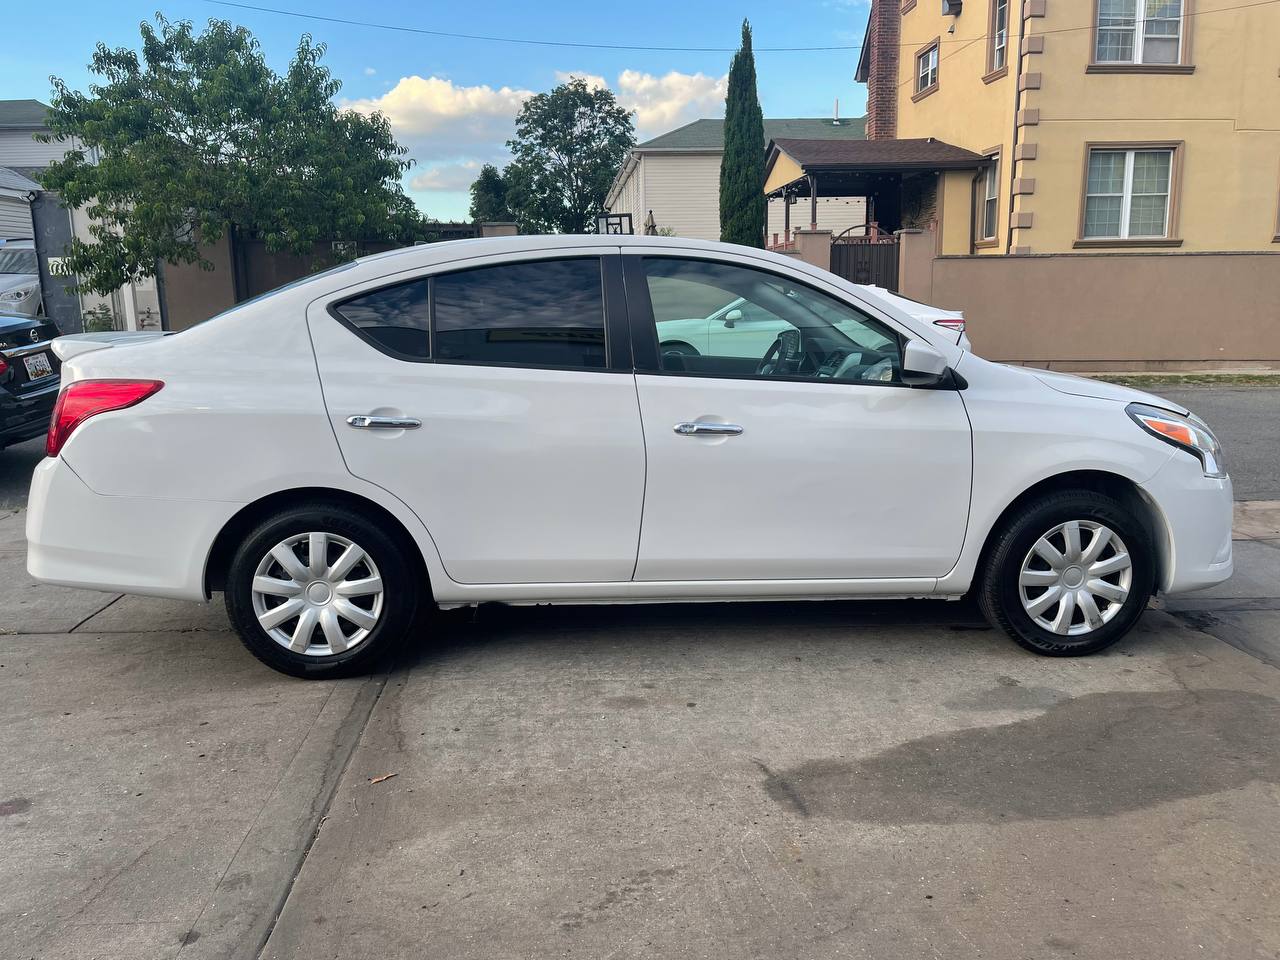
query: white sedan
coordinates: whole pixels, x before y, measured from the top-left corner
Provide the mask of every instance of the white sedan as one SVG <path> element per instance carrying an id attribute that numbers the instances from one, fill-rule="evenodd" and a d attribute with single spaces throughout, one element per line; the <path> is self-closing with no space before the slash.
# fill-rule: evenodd
<path id="1" fill-rule="evenodd" d="M 56 340 L 65 364 L 46 460 L 35 470 L 27 524 L 29 572 L 44 582 L 194 600 L 220 592 L 247 648 L 274 668 L 315 678 L 361 670 L 404 638 L 422 609 L 498 601 L 512 603 L 855 597 L 956 599 L 973 591 L 990 619 L 1028 650 L 1072 656 L 1106 648 L 1134 625 L 1152 595 L 1204 588 L 1231 575 L 1231 484 L 1210 428 L 1180 405 L 1118 386 L 988 362 L 974 355 L 948 315 L 761 250 L 677 239 L 562 236 L 473 240 L 420 246 L 367 258 L 300 281 L 177 335 Z M 663 350 L 658 332 L 681 318 L 717 316 L 717 335 L 692 351 Z M 724 324 L 729 311 L 752 312 L 753 322 Z"/>

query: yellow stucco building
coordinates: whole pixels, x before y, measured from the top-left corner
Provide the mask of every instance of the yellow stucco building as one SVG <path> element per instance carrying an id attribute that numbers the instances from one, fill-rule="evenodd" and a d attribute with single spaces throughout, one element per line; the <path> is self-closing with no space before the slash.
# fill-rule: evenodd
<path id="1" fill-rule="evenodd" d="M 1280 4 L 1215 0 L 878 0 L 877 16 L 896 12 L 899 18 L 896 138 L 934 137 L 992 158 L 991 170 L 975 187 L 971 175 L 951 172 L 943 177 L 940 204 L 941 252 L 1042 253 L 1087 250 L 1262 251 L 1280 242 Z"/>
<path id="2" fill-rule="evenodd" d="M 976 169 L 936 169 L 923 216 L 901 217 L 901 291 L 910 296 L 965 310 L 976 347 L 993 358 L 1079 369 L 1280 367 L 1280 3 L 1269 0 L 873 0 L 858 75 L 868 86 L 867 136 L 870 141 L 937 142 L 984 158 Z"/>

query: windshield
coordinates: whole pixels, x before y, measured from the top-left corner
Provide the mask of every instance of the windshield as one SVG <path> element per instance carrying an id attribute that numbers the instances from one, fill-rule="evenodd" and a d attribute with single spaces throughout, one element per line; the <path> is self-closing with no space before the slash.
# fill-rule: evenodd
<path id="1" fill-rule="evenodd" d="M 38 274 L 38 264 L 35 249 L 10 249 L 0 249 L 0 274 Z"/>

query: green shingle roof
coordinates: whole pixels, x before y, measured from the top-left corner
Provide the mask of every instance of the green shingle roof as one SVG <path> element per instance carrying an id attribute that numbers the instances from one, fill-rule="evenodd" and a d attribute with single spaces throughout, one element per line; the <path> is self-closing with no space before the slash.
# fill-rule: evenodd
<path id="1" fill-rule="evenodd" d="M 865 140 L 865 117 L 859 118 L 842 118 L 837 126 L 831 118 L 764 119 L 764 147 L 772 140 L 784 138 L 810 140 Z M 723 135 L 724 121 L 720 119 L 700 119 L 636 146 L 641 150 L 665 150 L 718 151 L 723 149 Z"/>
<path id="2" fill-rule="evenodd" d="M 0 100 L 0 127 L 42 128 L 47 125 L 47 115 L 50 108 L 45 104 L 35 99 L 24 99 L 22 100 Z"/>

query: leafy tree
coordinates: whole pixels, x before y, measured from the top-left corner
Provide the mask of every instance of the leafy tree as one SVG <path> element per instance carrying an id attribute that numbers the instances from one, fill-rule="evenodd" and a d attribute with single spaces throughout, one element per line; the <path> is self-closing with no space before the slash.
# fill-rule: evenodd
<path id="1" fill-rule="evenodd" d="M 469 213 L 471 220 L 479 222 L 506 222 L 513 219 L 507 200 L 507 185 L 502 173 L 493 164 L 484 164 L 477 179 L 470 186 L 471 201 Z"/>
<path id="2" fill-rule="evenodd" d="M 410 239 L 421 220 L 398 180 L 408 165 L 385 117 L 337 110 L 332 101 L 341 85 L 320 62 L 326 49 L 304 34 L 284 76 L 269 69 L 256 39 L 245 28 L 215 19 L 197 36 L 189 22 L 172 23 L 158 14 L 155 24 L 141 23 L 142 52 L 98 44 L 89 67 L 102 81 L 81 94 L 56 77 L 50 125 L 54 137 L 75 138 L 81 145 L 42 173 L 42 186 L 59 192 L 67 205 L 87 207 L 93 243 L 74 239 L 67 253 L 68 267 L 80 276 L 82 288 L 106 294 L 134 276 L 153 274 L 157 260 L 213 266 L 200 254 L 200 245 L 225 236 L 261 238 L 269 250 L 309 254 L 316 240 Z"/>
<path id="3" fill-rule="evenodd" d="M 504 170 L 507 203 L 523 232 L 581 233 L 594 232 L 596 215 L 602 208 L 609 187 L 635 141 L 632 113 L 619 106 L 611 90 L 590 87 L 582 78 L 572 78 L 549 92 L 532 96 L 522 107 L 516 119 L 516 135 L 507 143 L 515 158 Z"/>
<path id="4" fill-rule="evenodd" d="M 734 55 L 729 73 L 724 130 L 724 149 L 720 174 L 720 220 L 722 241 L 757 247 L 763 246 L 766 202 L 763 192 L 765 168 L 763 118 L 757 92 L 750 23 L 743 21 L 741 47 Z"/>

